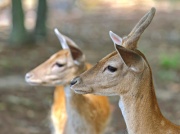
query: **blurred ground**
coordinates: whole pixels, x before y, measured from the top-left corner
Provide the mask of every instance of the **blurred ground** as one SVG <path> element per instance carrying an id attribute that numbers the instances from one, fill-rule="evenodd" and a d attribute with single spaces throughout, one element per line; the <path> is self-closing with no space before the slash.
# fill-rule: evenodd
<path id="1" fill-rule="evenodd" d="M 96 9 L 95 11 L 87 10 L 74 9 L 68 13 L 61 10 L 59 10 L 59 6 L 56 0 L 49 2 L 49 9 L 50 7 L 48 26 L 49 35 L 46 41 L 39 41 L 36 46 L 16 48 L 9 47 L 7 41 L 10 30 L 9 26 L 0 26 L 0 133 L 3 134 L 27 134 L 49 134 L 50 132 L 48 117 L 52 100 L 53 88 L 43 87 L 31 87 L 24 82 L 24 74 L 41 63 L 54 53 L 61 49 L 53 32 L 53 28 L 57 27 L 62 33 L 72 38 L 82 49 L 86 55 L 88 61 L 94 64 L 103 57 L 114 50 L 113 45 L 107 33 L 111 30 L 121 36 L 128 34 L 133 27 L 145 12 L 150 9 L 151 5 L 142 6 L 138 5 L 129 7 L 125 6 L 118 7 L 117 5 L 112 8 L 108 4 L 104 4 L 101 9 Z M 152 67 L 158 101 L 163 115 L 175 123 L 180 125 L 180 59 L 180 16 L 179 18 L 180 10 L 175 7 L 179 4 L 178 2 L 172 6 L 170 6 L 165 4 L 157 5 L 157 12 L 153 21 L 144 33 L 139 42 L 139 48 L 146 56 Z M 125 125 L 117 104 L 119 97 L 109 97 L 112 105 L 112 119 L 106 131 L 107 134 L 121 134 L 125 133 Z M 8 13 L 10 9 L 6 9 L 3 13 Z M 4 20 L 5 22 L 0 24 L 9 24 Z"/>

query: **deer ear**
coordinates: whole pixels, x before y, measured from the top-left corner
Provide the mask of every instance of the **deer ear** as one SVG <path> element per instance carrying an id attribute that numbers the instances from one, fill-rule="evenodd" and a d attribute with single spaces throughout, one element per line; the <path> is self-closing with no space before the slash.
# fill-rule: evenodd
<path id="1" fill-rule="evenodd" d="M 80 65 L 85 61 L 85 56 L 82 51 L 78 48 L 74 46 L 69 45 L 69 49 L 73 60 L 75 64 Z"/>
<path id="2" fill-rule="evenodd" d="M 125 48 L 121 46 L 117 45 L 116 44 L 115 48 L 118 53 L 120 56 L 125 65 L 130 69 L 135 72 L 142 72 L 144 69 L 144 61 L 142 57 L 133 51 Z"/>
<path id="3" fill-rule="evenodd" d="M 63 49 L 69 49 L 69 47 L 64 36 L 59 32 L 57 28 L 55 28 L 54 31 L 59 40 L 61 45 Z"/>
<path id="4" fill-rule="evenodd" d="M 116 34 L 111 31 L 109 31 L 109 35 L 112 40 L 114 44 L 121 45 L 122 43 L 122 38 L 120 37 Z"/>
<path id="5" fill-rule="evenodd" d="M 55 28 L 54 31 L 58 38 L 60 42 L 63 49 L 68 49 L 70 51 L 71 55 L 72 58 L 75 64 L 80 65 L 84 62 L 85 58 L 84 54 L 82 52 L 74 42 L 69 38 L 64 36 L 59 32 L 57 28 Z"/>

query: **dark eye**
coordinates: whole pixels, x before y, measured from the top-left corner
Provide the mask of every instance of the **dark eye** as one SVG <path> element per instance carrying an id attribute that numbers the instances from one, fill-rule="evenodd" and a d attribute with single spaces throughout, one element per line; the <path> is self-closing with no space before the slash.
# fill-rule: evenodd
<path id="1" fill-rule="evenodd" d="M 57 62 L 54 64 L 59 67 L 63 67 L 65 65 Z"/>
<path id="2" fill-rule="evenodd" d="M 114 72 L 118 69 L 117 68 L 110 66 L 108 66 L 107 68 L 110 72 Z"/>

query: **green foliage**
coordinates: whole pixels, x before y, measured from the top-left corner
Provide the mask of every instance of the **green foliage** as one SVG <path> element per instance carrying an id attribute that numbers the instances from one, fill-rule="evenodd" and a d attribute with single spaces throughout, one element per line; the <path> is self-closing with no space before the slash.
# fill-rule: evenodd
<path id="1" fill-rule="evenodd" d="M 176 52 L 174 53 L 168 54 L 164 54 L 160 55 L 159 59 L 160 69 L 157 74 L 158 74 L 159 78 L 164 80 L 171 81 L 177 81 L 179 79 L 178 76 L 177 71 L 179 71 L 180 69 L 180 53 Z"/>
<path id="2" fill-rule="evenodd" d="M 177 53 L 166 54 L 162 54 L 159 59 L 160 66 L 165 69 L 180 69 L 180 53 L 175 52 Z"/>

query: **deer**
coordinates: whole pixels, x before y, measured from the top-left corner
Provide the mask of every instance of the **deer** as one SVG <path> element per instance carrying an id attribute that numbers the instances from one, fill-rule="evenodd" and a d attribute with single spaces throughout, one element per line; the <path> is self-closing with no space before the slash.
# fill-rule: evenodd
<path id="1" fill-rule="evenodd" d="M 56 87 L 54 93 L 54 98 L 51 110 L 51 114 L 50 116 L 53 128 L 53 134 L 102 134 L 105 129 L 110 117 L 110 105 L 107 97 L 103 96 L 93 95 L 79 95 L 74 93 L 70 88 L 70 83 L 71 79 L 78 75 L 86 70 L 90 69 L 93 66 L 85 61 L 85 56 L 75 42 L 68 37 L 62 34 L 56 28 L 54 31 L 59 40 L 61 45 L 63 49 L 59 51 L 53 55 L 46 61 L 28 73 L 26 74 L 25 78 L 26 82 L 32 85 L 41 86 L 51 86 Z"/>
<path id="2" fill-rule="evenodd" d="M 119 107 L 121 110 L 126 124 L 127 130 L 129 134 L 180 134 L 180 126 L 174 124 L 167 119 L 163 116 L 158 105 L 154 87 L 153 83 L 152 72 L 149 64 L 145 56 L 141 51 L 137 49 L 137 44 L 140 37 L 144 31 L 148 26 L 151 22 L 155 14 L 156 10 L 153 6 L 150 11 L 145 14 L 135 26 L 132 30 L 128 36 L 121 37 L 111 31 L 110 30 L 109 34 L 114 44 L 115 49 L 116 50 L 106 56 L 102 59 L 94 66 L 89 70 L 74 78 L 71 82 L 71 89 L 75 91 L 75 93 L 80 94 L 92 94 L 108 96 L 120 96 L 119 103 Z"/>

